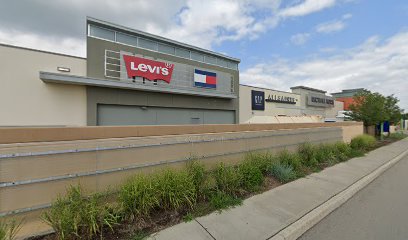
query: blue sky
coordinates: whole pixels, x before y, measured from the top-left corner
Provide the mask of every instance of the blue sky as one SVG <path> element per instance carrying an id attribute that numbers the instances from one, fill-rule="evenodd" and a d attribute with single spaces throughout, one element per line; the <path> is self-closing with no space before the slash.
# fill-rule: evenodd
<path id="1" fill-rule="evenodd" d="M 408 109 L 408 1 L 404 0 L 221 0 L 113 0 L 53 0 L 24 0 L 16 1 L 0 0 L 0 42 L 10 44 L 86 57 L 85 18 L 89 16 L 159 35 L 226 54 L 241 59 L 240 70 L 240 83 L 288 91 L 291 86 L 303 85 L 335 92 L 343 89 L 363 87 L 386 95 L 395 94 L 401 101 L 401 107 Z"/>
<path id="2" fill-rule="evenodd" d="M 245 39 L 241 41 L 229 41 L 213 47 L 217 51 L 224 52 L 242 59 L 241 69 L 245 69 L 260 61 L 265 61 L 279 57 L 296 60 L 301 60 L 319 55 L 325 56 L 330 55 L 323 50 L 338 50 L 352 48 L 362 43 L 371 36 L 378 36 L 383 40 L 394 35 L 403 30 L 408 30 L 408 1 L 400 0 L 387 1 L 383 0 L 360 0 L 341 4 L 325 10 L 312 14 L 306 16 L 288 19 L 275 28 L 270 30 L 255 40 Z M 326 23 L 330 23 L 340 21 L 344 23 L 344 27 L 342 29 L 328 33 L 320 33 L 316 32 L 316 27 L 321 24 Z M 297 34 L 310 34 L 305 43 L 296 45 L 291 41 L 291 37 Z M 342 19 L 346 15 L 350 15 L 350 19 Z"/>

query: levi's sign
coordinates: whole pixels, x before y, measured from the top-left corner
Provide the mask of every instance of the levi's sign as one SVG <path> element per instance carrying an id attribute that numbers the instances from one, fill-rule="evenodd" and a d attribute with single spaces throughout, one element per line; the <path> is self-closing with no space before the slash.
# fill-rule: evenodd
<path id="1" fill-rule="evenodd" d="M 171 64 L 152 60 L 133 56 L 127 55 L 122 55 L 126 66 L 127 74 L 129 78 L 134 77 L 141 77 L 145 78 L 149 80 L 162 80 L 170 84 L 172 73 L 174 68 L 174 64 Z"/>

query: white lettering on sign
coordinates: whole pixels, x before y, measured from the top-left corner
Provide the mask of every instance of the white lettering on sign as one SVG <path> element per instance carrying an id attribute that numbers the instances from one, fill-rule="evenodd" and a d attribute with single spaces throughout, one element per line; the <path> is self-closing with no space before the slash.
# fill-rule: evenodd
<path id="1" fill-rule="evenodd" d="M 170 73 L 169 72 L 168 68 L 165 68 L 156 66 L 152 66 L 148 64 L 146 64 L 140 63 L 136 68 L 135 63 L 136 62 L 130 62 L 131 68 L 131 70 L 144 72 L 148 72 L 157 74 L 161 74 L 165 76 L 166 76 Z"/>

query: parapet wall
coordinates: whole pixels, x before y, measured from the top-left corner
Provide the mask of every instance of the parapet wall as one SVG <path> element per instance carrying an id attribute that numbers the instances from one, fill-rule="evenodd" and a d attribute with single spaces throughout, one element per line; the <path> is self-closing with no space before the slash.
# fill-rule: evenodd
<path id="1" fill-rule="evenodd" d="M 229 132 L 254 131 L 288 129 L 308 128 L 323 127 L 339 127 L 360 125 L 363 123 L 351 122 L 333 122 L 331 123 L 290 123 L 268 124 L 231 124 L 209 125 L 182 125 L 166 126 L 162 125 L 156 126 L 123 126 L 69 127 L 26 127 L 22 128 L 6 127 L 0 128 L 0 144 L 17 143 L 42 142 L 62 141 L 83 140 L 117 138 L 155 136 L 193 134 Z"/>
<path id="2" fill-rule="evenodd" d="M 348 141 L 355 136 L 363 133 L 363 124 L 350 122 L 339 124 L 281 124 L 238 125 L 168 126 L 142 127 L 99 127 L 70 128 L 71 134 L 64 128 L 30 128 L 26 135 L 21 129 L 14 129 L 16 134 L 0 135 L 2 141 L 21 141 L 17 143 L 0 144 L 0 217 L 24 217 L 26 222 L 22 230 L 22 234 L 28 235 L 51 230 L 48 226 L 41 223 L 39 216 L 59 194 L 63 194 L 69 185 L 80 183 L 87 192 L 103 191 L 123 183 L 129 176 L 139 173 L 147 173 L 168 167 L 177 168 L 182 167 L 192 158 L 198 159 L 209 167 L 221 161 L 231 164 L 241 161 L 245 154 L 252 151 L 267 151 L 274 152 L 284 149 L 293 150 L 302 142 L 327 143 L 339 141 Z M 46 142 L 33 142 L 38 139 L 47 140 Z M 65 141 L 52 141 L 52 139 L 65 139 Z M 103 138 L 107 136 L 118 138 Z"/>

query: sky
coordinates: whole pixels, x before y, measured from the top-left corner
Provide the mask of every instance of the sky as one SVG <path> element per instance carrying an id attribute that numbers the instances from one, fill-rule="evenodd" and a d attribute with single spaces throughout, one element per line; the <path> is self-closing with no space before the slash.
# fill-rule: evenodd
<path id="1" fill-rule="evenodd" d="M 408 0 L 402 0 L 114 0 L 14 0 L 0 0 L 0 42 L 20 46 L 86 57 L 86 16 L 92 17 L 155 34 L 218 52 L 241 59 L 240 68 L 240 83 L 285 91 L 289 91 L 292 86 L 302 85 L 325 90 L 330 93 L 352 88 L 363 88 L 386 95 L 395 94 L 400 100 L 400 106 L 408 111 Z"/>

